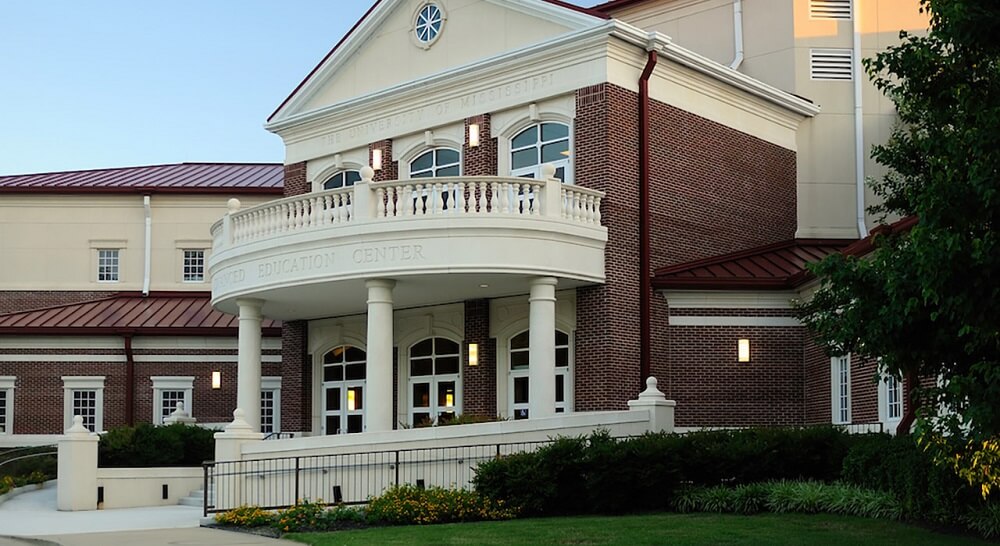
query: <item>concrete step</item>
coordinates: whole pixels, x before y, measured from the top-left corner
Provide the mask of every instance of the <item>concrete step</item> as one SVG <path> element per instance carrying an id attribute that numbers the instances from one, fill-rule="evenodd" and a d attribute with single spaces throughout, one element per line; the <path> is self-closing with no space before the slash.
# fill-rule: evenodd
<path id="1" fill-rule="evenodd" d="M 205 498 L 204 490 L 199 489 L 195 491 L 190 492 L 188 496 L 179 499 L 178 504 L 188 506 L 196 506 L 201 507 L 204 503 L 204 496 Z"/>

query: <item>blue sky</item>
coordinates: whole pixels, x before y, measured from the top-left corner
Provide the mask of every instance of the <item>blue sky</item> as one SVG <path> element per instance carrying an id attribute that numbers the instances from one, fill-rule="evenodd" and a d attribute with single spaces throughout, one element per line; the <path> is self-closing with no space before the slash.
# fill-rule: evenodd
<path id="1" fill-rule="evenodd" d="M 283 158 L 281 139 L 261 128 L 266 118 L 369 7 L 372 0 L 162 0 L 157 2 L 136 0 L 2 0 L 0 8 L 0 175 L 193 161 L 227 161 L 280 162 Z M 580 0 L 580 5 L 594 5 L 595 0 Z"/>

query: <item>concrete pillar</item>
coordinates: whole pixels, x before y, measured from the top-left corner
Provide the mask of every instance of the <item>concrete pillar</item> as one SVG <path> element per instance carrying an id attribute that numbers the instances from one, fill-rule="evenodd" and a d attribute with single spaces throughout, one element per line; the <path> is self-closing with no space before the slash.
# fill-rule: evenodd
<path id="1" fill-rule="evenodd" d="M 392 292 L 396 281 L 383 279 L 372 279 L 365 282 L 368 290 L 367 309 L 367 321 L 366 406 L 365 410 L 367 431 L 392 431 L 395 412 L 393 405 L 393 307 Z"/>
<path id="2" fill-rule="evenodd" d="M 97 478 L 99 437 L 83 426 L 83 417 L 74 416 L 72 425 L 58 442 L 57 485 L 57 508 L 61 511 L 97 510 Z"/>
<path id="3" fill-rule="evenodd" d="M 646 379 L 646 389 L 639 395 L 637 400 L 632 400 L 627 402 L 630 411 L 636 411 L 649 412 L 649 432 L 663 432 L 672 433 L 674 429 L 674 413 L 676 402 L 672 400 L 667 400 L 664 394 L 657 387 L 657 379 L 651 376 Z"/>
<path id="4" fill-rule="evenodd" d="M 255 299 L 237 299 L 239 310 L 238 347 L 238 382 L 237 407 L 243 410 L 246 422 L 252 427 L 252 431 L 256 432 L 260 429 L 261 353 L 262 334 L 261 329 L 263 300 Z"/>
<path id="5" fill-rule="evenodd" d="M 532 280 L 530 285 L 529 310 L 529 419 L 553 416 L 555 412 L 555 294 L 557 279 L 553 277 L 541 277 Z"/>
<path id="6" fill-rule="evenodd" d="M 214 435 L 215 441 L 215 468 L 214 491 L 206 491 L 206 495 L 210 495 L 215 501 L 215 507 L 223 509 L 230 509 L 241 505 L 258 503 L 261 499 L 252 499 L 247 497 L 244 492 L 244 485 L 248 478 L 239 473 L 248 470 L 242 462 L 242 445 L 248 442 L 262 440 L 264 435 L 256 431 L 245 419 L 245 413 L 238 407 L 233 413 L 233 421 L 225 427 L 224 432 L 219 432 Z"/>

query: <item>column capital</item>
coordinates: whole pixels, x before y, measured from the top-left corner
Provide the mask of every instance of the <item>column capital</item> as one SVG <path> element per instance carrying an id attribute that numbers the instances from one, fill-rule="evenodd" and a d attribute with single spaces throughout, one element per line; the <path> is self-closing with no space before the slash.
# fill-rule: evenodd
<path id="1" fill-rule="evenodd" d="M 545 285 L 556 286 L 558 283 L 558 279 L 555 277 L 546 276 L 544 277 L 535 277 L 530 280 L 530 286 L 547 286 Z"/>
<path id="2" fill-rule="evenodd" d="M 260 319 L 262 314 L 262 309 L 264 304 L 264 300 L 253 298 L 240 298 L 235 301 L 239 309 L 239 314 L 240 318 Z"/>
<path id="3" fill-rule="evenodd" d="M 367 279 L 365 283 L 366 288 L 383 288 L 392 289 L 396 286 L 396 281 L 391 279 Z"/>

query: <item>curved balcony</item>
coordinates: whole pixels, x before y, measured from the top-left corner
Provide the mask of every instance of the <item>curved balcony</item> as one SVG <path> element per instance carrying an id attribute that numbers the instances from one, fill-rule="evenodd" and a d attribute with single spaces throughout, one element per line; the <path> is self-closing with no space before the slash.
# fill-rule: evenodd
<path id="1" fill-rule="evenodd" d="M 371 182 L 372 170 L 365 168 L 362 181 L 355 186 L 288 198 L 241 210 L 238 200 L 230 200 L 230 212 L 212 227 L 213 249 L 208 265 L 212 281 L 213 305 L 232 314 L 237 311 L 236 298 L 263 299 L 265 315 L 282 320 L 305 319 L 365 312 L 366 304 L 365 280 L 376 278 L 397 280 L 394 295 L 397 308 L 526 293 L 529 278 L 543 276 L 558 277 L 560 289 L 604 282 L 604 249 L 608 233 L 601 224 L 600 207 L 603 193 L 560 183 L 549 167 L 545 179 L 502 177 L 458 177 Z"/>

